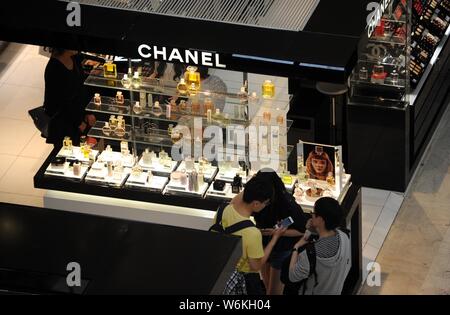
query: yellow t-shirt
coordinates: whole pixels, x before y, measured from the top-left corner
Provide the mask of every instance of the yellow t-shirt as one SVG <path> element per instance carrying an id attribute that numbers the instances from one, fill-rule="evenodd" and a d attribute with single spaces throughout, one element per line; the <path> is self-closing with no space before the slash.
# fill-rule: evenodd
<path id="1" fill-rule="evenodd" d="M 250 227 L 236 232 L 232 235 L 241 236 L 242 238 L 242 246 L 243 244 L 242 256 L 237 265 L 237 269 L 239 272 L 250 273 L 256 273 L 255 271 L 251 271 L 248 260 L 249 258 L 258 259 L 264 257 L 264 252 L 262 240 L 262 235 L 259 229 L 255 227 Z M 226 228 L 236 223 L 250 219 L 241 215 L 236 211 L 232 205 L 228 205 L 224 210 L 222 220 L 222 224 L 224 228 Z"/>

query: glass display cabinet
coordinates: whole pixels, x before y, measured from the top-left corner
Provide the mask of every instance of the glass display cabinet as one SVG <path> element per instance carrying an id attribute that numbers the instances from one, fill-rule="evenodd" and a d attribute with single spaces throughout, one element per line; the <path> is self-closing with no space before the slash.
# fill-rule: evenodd
<path id="1" fill-rule="evenodd" d="M 286 119 L 289 108 L 290 96 L 277 100 L 275 84 L 269 80 L 264 81 L 259 92 L 248 92 L 248 85 L 245 81 L 238 93 L 226 93 L 219 91 L 203 89 L 199 73 L 195 67 L 188 67 L 179 81 L 168 81 L 150 78 L 147 67 L 129 60 L 127 73 L 120 73 L 122 68 L 109 61 L 91 72 L 85 83 L 93 93 L 91 101 L 86 105 L 86 111 L 94 114 L 98 120 L 78 146 L 73 146 L 70 138 L 65 139 L 62 147 L 45 170 L 45 177 L 63 179 L 81 184 L 151 192 L 165 195 L 186 196 L 203 199 L 228 200 L 240 192 L 249 177 L 264 168 L 271 168 L 277 171 L 288 189 L 293 191 L 296 178 L 289 173 L 287 160 L 294 147 L 287 144 L 287 133 L 293 122 Z"/>
<path id="2" fill-rule="evenodd" d="M 410 42 L 411 25 L 410 20 L 411 5 L 410 1 L 404 0 L 393 0 L 389 4 L 382 16 L 377 26 L 368 30 L 368 34 L 360 42 L 358 53 L 358 61 L 350 79 L 350 95 L 352 102 L 373 104 L 387 106 L 394 106 L 403 107 L 407 105 L 409 101 L 408 97 L 410 84 L 409 79 L 409 54 L 408 49 Z M 374 10 L 372 14 L 376 15 L 378 10 Z"/>

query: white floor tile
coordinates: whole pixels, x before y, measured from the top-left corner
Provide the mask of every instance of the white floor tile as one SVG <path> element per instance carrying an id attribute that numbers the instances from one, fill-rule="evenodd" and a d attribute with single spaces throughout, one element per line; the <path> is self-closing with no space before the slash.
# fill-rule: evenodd
<path id="1" fill-rule="evenodd" d="M 13 155 L 10 155 L 0 154 L 0 179 L 2 178 L 11 166 L 16 159 L 17 157 Z"/>
<path id="2" fill-rule="evenodd" d="M 29 195 L 39 197 L 43 197 L 45 190 L 35 189 L 34 187 L 33 178 L 39 168 L 42 166 L 43 162 L 41 159 L 37 159 L 21 157 L 18 157 L 17 159 L 9 169 L 0 181 L 0 192 L 12 193 L 13 194 Z"/>
<path id="3" fill-rule="evenodd" d="M 379 249 L 374 247 L 369 244 L 365 244 L 367 245 L 363 248 L 363 257 L 369 260 L 370 261 L 376 261 L 379 251 Z"/>
<path id="4" fill-rule="evenodd" d="M 376 225 L 369 236 L 369 237 L 367 241 L 367 245 L 371 246 L 376 249 L 380 250 L 388 233 L 389 229 L 384 228 Z"/>
<path id="5" fill-rule="evenodd" d="M 379 190 L 378 189 L 366 188 L 364 187 L 362 190 L 362 203 L 365 204 L 384 206 L 385 203 L 390 193 L 389 191 Z"/>
<path id="6" fill-rule="evenodd" d="M 0 118 L 0 154 L 18 155 L 25 147 L 30 142 L 34 135 L 38 132 L 31 120 L 27 122 L 22 120 Z"/>
<path id="7" fill-rule="evenodd" d="M 33 137 L 26 147 L 23 150 L 20 154 L 20 156 L 41 159 L 39 160 L 44 161 L 48 156 L 53 149 L 53 145 L 49 144 L 46 143 L 44 138 L 41 137 L 39 132 L 37 132 Z"/>
<path id="8" fill-rule="evenodd" d="M 25 48 L 17 49 L 12 49 L 9 47 L 0 54 L 0 83 L 5 83 L 8 79 L 17 68 L 25 55 L 22 50 Z"/>
<path id="9" fill-rule="evenodd" d="M 382 211 L 383 207 L 381 206 L 376 205 L 366 204 L 363 203 L 362 208 L 362 221 L 373 226 L 374 226 L 380 215 Z"/>
<path id="10" fill-rule="evenodd" d="M 48 58 L 38 55 L 31 55 L 25 54 L 25 55 L 18 66 L 13 72 L 6 80 L 5 83 L 22 86 L 32 87 L 44 89 L 45 85 L 44 80 L 44 74 L 45 68 L 48 62 Z"/>
<path id="11" fill-rule="evenodd" d="M 6 118 L 19 119 L 28 121 L 32 121 L 28 114 L 28 110 L 43 104 L 44 94 L 43 89 L 38 88 L 26 87 L 22 87 L 18 88 L 16 85 L 12 85 L 5 83 L 0 88 L 0 118 Z"/>
<path id="12" fill-rule="evenodd" d="M 381 228 L 389 230 L 393 223 L 397 214 L 396 212 L 388 210 L 387 211 L 386 206 L 381 213 L 376 223 L 376 226 Z"/>
<path id="13" fill-rule="evenodd" d="M 403 203 L 404 199 L 404 196 L 401 194 L 396 193 L 392 192 L 389 196 L 384 207 L 385 210 L 390 211 L 397 213 Z"/>
<path id="14" fill-rule="evenodd" d="M 44 206 L 43 197 L 34 196 L 28 195 L 23 195 L 11 193 L 8 193 L 0 192 L 0 201 L 6 203 L 23 205 L 43 208 Z"/>

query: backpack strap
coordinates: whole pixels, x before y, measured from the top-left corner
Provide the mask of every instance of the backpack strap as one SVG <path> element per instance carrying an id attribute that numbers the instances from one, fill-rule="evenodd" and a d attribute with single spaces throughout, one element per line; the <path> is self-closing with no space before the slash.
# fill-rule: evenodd
<path id="1" fill-rule="evenodd" d="M 229 204 L 225 203 L 222 203 L 219 207 L 217 211 L 216 221 L 213 226 L 208 230 L 210 231 L 214 231 L 227 234 L 231 234 L 249 227 L 255 227 L 254 223 L 250 220 L 245 220 L 234 224 L 226 228 L 223 228 L 222 223 L 222 219 L 224 210 L 227 206 Z"/>
<path id="2" fill-rule="evenodd" d="M 307 255 L 310 266 L 308 279 L 311 277 L 315 278 L 314 279 L 314 286 L 315 288 L 318 284 L 316 268 L 317 258 L 314 242 L 310 242 L 305 246 L 305 250 Z M 303 287 L 302 294 L 305 295 L 307 288 L 307 281 L 303 282 Z"/>
<path id="3" fill-rule="evenodd" d="M 224 232 L 227 234 L 232 234 L 238 231 L 251 227 L 255 227 L 254 223 L 250 220 L 245 220 L 234 224 L 224 229 Z"/>

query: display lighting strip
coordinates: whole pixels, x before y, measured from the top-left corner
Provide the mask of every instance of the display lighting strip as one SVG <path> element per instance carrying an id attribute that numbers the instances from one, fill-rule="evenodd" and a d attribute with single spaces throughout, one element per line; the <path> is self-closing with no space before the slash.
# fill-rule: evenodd
<path id="1" fill-rule="evenodd" d="M 274 29 L 294 31 L 302 31 L 317 7 L 321 0 L 211 0 L 71 0 L 59 0 L 65 2 L 77 2 L 83 5 L 97 6 L 115 9 L 127 10 L 193 19 L 197 19 L 209 21 L 243 25 Z"/>

